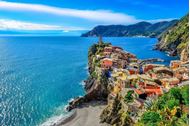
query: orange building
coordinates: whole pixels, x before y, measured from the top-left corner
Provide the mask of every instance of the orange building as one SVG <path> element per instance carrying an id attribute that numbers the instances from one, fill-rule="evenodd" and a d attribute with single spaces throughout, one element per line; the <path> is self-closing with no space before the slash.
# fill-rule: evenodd
<path id="1" fill-rule="evenodd" d="M 139 70 L 134 68 L 129 68 L 128 70 L 130 74 L 131 75 L 140 73 L 139 72 Z"/>
<path id="2" fill-rule="evenodd" d="M 101 62 L 101 68 L 108 69 L 110 69 L 113 65 L 113 63 L 112 59 L 106 58 L 104 58 Z"/>
<path id="3" fill-rule="evenodd" d="M 158 95 L 159 96 L 163 94 L 162 89 L 160 88 L 156 88 L 158 89 L 145 89 L 145 94 L 146 92 L 147 96 Z"/>
<path id="4" fill-rule="evenodd" d="M 175 60 L 170 62 L 170 67 L 173 69 L 179 68 L 180 67 L 182 62 L 179 60 Z"/>
<path id="5" fill-rule="evenodd" d="M 148 65 L 144 66 L 143 72 L 146 73 L 148 71 L 153 69 L 155 67 L 151 64 L 146 64 Z"/>

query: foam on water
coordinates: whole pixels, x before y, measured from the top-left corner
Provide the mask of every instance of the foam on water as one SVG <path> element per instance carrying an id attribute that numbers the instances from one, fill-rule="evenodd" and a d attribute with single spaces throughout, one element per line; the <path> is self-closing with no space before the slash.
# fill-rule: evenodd
<path id="1" fill-rule="evenodd" d="M 73 111 L 69 112 L 65 111 L 65 107 L 67 107 L 65 105 L 63 106 L 58 107 L 56 111 L 58 112 L 56 113 L 51 117 L 47 119 L 42 123 L 41 122 L 40 126 L 55 126 L 60 124 L 67 120 L 67 119 L 73 115 L 75 111 Z M 61 111 L 63 112 L 60 112 Z"/>

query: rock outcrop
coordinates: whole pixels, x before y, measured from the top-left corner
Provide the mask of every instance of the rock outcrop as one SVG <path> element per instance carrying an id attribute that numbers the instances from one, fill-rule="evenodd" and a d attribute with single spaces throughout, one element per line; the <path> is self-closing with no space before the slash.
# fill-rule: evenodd
<path id="1" fill-rule="evenodd" d="M 109 103 L 105 109 L 103 111 L 100 116 L 101 122 L 105 122 L 112 125 L 121 126 L 132 126 L 134 123 L 129 116 L 127 110 L 128 112 L 128 109 L 123 100 L 121 96 L 119 94 L 115 97 L 117 98 L 114 98 L 113 102 Z"/>
<path id="2" fill-rule="evenodd" d="M 106 101 L 109 93 L 108 86 L 108 80 L 106 76 L 106 71 L 102 71 L 99 66 L 100 64 L 97 59 L 96 54 L 103 50 L 105 46 L 107 46 L 110 44 L 108 43 L 99 42 L 98 44 L 94 44 L 89 50 L 88 55 L 89 77 L 84 81 L 85 83 L 84 88 L 86 92 L 86 94 L 82 97 L 78 97 L 71 101 L 68 106 L 67 109 L 69 111 L 75 108 L 80 106 L 84 103 L 94 100 L 99 100 Z"/>

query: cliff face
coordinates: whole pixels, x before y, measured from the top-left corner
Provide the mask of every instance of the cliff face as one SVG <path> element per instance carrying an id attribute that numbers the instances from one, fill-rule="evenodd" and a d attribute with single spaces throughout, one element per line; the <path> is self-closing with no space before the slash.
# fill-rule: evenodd
<path id="1" fill-rule="evenodd" d="M 99 54 L 102 50 L 103 52 L 104 47 L 110 45 L 109 43 L 100 43 L 92 45 L 88 52 L 88 56 L 89 76 L 84 82 L 85 82 L 85 87 L 84 87 L 86 92 L 85 96 L 76 98 L 72 101 L 70 102 L 68 107 L 67 108 L 69 111 L 81 105 L 86 102 L 88 102 L 94 100 L 101 100 L 106 101 L 107 99 L 108 94 L 110 93 L 108 88 L 108 80 L 106 76 L 107 71 L 102 71 L 100 67 L 100 61 L 101 60 L 97 59 L 97 54 Z"/>
<path id="2" fill-rule="evenodd" d="M 105 122 L 112 125 L 121 126 L 132 126 L 134 123 L 131 119 L 129 115 L 128 114 L 128 108 L 124 102 L 122 97 L 119 93 L 113 100 L 114 101 L 110 103 L 109 102 L 107 106 L 103 111 L 100 116 L 101 122 Z"/>
<path id="3" fill-rule="evenodd" d="M 183 61 L 187 61 L 189 58 L 189 49 L 188 45 L 189 39 L 189 14 L 185 16 L 178 22 L 178 23 L 160 35 L 159 39 L 159 43 L 158 43 L 156 48 L 162 51 L 166 51 L 170 53 L 169 54 L 173 56 L 177 55 L 180 56 L 181 60 Z"/>
<path id="4" fill-rule="evenodd" d="M 153 37 L 157 36 L 165 30 L 170 27 L 174 25 L 177 21 L 178 20 L 175 20 L 171 21 L 166 21 L 160 22 L 153 24 L 152 24 L 148 22 L 141 22 L 131 25 L 112 25 L 102 26 L 98 26 L 94 28 L 90 31 L 81 35 L 82 37 L 97 36 L 114 37 L 132 36 L 142 36 Z"/>

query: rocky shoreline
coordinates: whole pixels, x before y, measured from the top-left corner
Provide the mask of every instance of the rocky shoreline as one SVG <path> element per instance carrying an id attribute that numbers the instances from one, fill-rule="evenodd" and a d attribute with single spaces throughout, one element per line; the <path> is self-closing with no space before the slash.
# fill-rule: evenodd
<path id="1" fill-rule="evenodd" d="M 172 27 L 163 32 L 158 38 L 159 42 L 156 44 L 155 49 L 158 50 L 162 51 L 167 52 L 169 56 L 179 56 L 182 61 L 187 61 L 189 57 L 189 44 L 188 46 L 189 40 L 189 14 L 187 14 L 187 15 L 183 17 Z"/>

